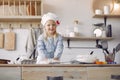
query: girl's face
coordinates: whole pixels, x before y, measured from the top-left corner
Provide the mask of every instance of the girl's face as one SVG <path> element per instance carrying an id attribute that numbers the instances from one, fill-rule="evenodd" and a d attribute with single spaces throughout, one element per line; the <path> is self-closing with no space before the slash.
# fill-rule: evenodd
<path id="1" fill-rule="evenodd" d="M 54 35 L 56 32 L 56 28 L 57 26 L 54 20 L 48 20 L 45 25 L 45 29 L 48 35 Z"/>

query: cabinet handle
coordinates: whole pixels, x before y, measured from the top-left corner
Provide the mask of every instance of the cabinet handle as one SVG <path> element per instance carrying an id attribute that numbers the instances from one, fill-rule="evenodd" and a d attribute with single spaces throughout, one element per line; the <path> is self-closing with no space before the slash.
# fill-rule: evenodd
<path id="1" fill-rule="evenodd" d="M 111 75 L 111 79 L 120 79 L 120 75 Z"/>

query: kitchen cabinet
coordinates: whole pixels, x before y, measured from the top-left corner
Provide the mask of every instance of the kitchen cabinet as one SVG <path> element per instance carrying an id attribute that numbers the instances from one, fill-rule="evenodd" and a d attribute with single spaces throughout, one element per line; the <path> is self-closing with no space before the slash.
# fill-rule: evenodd
<path id="1" fill-rule="evenodd" d="M 51 77 L 57 76 L 61 76 L 65 79 L 63 80 L 87 80 L 86 74 L 87 75 L 86 67 L 23 67 L 22 70 L 23 70 L 22 77 L 23 80 L 39 80 L 37 79 L 42 80 L 47 80 L 47 76 L 53 76 Z"/>
<path id="2" fill-rule="evenodd" d="M 62 76 L 63 78 L 63 80 L 111 80 L 111 76 L 113 75 L 120 76 L 120 65 L 118 64 L 0 64 L 0 80 L 47 80 L 47 76 L 51 76 L 53 77 L 58 76 Z"/>
<path id="3" fill-rule="evenodd" d="M 90 64 L 48 64 L 46 65 L 27 65 L 23 66 L 22 71 L 22 79 L 25 80 L 46 80 L 47 78 L 47 76 L 53 76 L 51 77 L 58 76 L 62 76 L 63 78 L 63 80 L 111 80 L 111 75 L 119 75 L 120 77 L 120 65 L 108 64 L 104 65 Z"/>
<path id="4" fill-rule="evenodd" d="M 111 75 L 120 75 L 120 67 L 89 67 L 87 68 L 88 74 L 88 79 L 93 80 L 112 80 L 111 77 Z M 115 79 L 118 80 L 120 79 Z"/>
<path id="5" fill-rule="evenodd" d="M 13 67 L 5 66 L 1 67 L 0 65 L 0 80 L 21 80 L 21 68 L 19 67 Z"/>

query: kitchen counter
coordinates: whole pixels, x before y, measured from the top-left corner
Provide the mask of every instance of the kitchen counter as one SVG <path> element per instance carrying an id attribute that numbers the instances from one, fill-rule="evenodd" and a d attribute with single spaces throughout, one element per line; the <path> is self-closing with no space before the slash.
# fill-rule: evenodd
<path id="1" fill-rule="evenodd" d="M 46 80 L 47 76 L 63 76 L 63 79 L 66 80 L 111 80 L 111 76 L 113 75 L 118 76 L 120 76 L 120 64 L 0 64 L 0 80 L 39 80 L 37 79 L 42 80 Z"/>
<path id="2" fill-rule="evenodd" d="M 44 66 L 49 67 L 120 67 L 120 64 L 0 64 L 0 67 L 46 67 Z"/>

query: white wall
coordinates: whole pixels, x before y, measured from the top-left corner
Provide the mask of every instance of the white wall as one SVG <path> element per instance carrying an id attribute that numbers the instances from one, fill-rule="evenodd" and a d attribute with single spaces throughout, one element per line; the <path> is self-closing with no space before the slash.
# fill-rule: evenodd
<path id="1" fill-rule="evenodd" d="M 78 19 L 80 21 L 80 25 L 79 30 L 82 36 L 91 36 L 92 32 L 92 24 L 101 22 L 105 22 L 103 20 L 103 18 L 93 18 L 92 4 L 92 0 L 43 0 L 43 13 L 52 12 L 56 13 L 60 18 L 61 22 L 61 24 L 58 28 L 58 32 L 63 33 L 65 33 L 65 30 L 68 25 L 71 28 L 73 28 L 73 23 L 74 19 Z M 0 58 L 7 58 L 13 60 L 19 55 L 25 53 L 24 46 L 25 48 L 26 39 L 28 30 L 14 30 L 17 34 L 17 47 L 16 51 L 7 51 L 3 49 L 0 49 Z M 94 55 L 96 55 L 99 59 L 103 61 L 104 60 L 104 56 L 103 55 L 102 50 L 98 49 L 71 49 L 66 48 L 67 46 L 66 41 L 64 41 L 64 46 L 65 46 L 62 58 L 61 60 L 64 61 L 68 61 L 75 57 L 76 55 L 83 54 L 88 54 L 93 50 L 94 50 Z M 108 18 L 107 20 L 107 24 L 111 24 L 112 26 L 113 31 L 113 35 L 114 39 L 110 41 L 109 42 L 109 49 L 112 50 L 112 48 L 116 46 L 120 41 L 120 21 L 119 23 L 120 19 L 118 18 Z M 94 47 L 95 45 L 95 41 L 75 41 L 77 42 L 72 41 L 71 44 L 71 46 L 86 47 L 90 46 Z M 120 62 L 120 51 L 116 56 L 116 60 L 119 64 Z M 25 33 L 26 35 L 23 34 Z M 23 40 L 24 38 L 24 42 Z"/>

